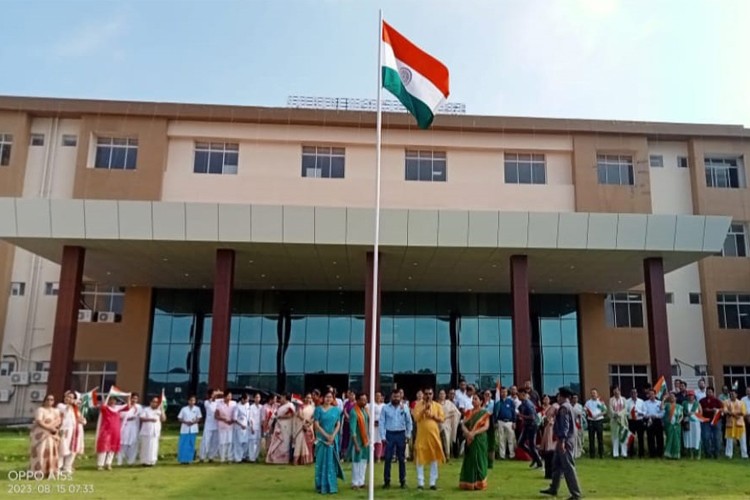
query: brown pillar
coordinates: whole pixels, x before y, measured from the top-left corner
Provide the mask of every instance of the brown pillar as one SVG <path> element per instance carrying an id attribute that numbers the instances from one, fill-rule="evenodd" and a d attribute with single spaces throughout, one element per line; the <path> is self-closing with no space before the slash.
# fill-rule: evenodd
<path id="1" fill-rule="evenodd" d="M 228 361 L 232 303 L 232 294 L 234 283 L 235 250 L 223 249 L 218 249 L 216 253 L 216 265 L 213 298 L 212 327 L 208 384 L 210 388 L 225 388 L 227 381 Z"/>
<path id="2" fill-rule="evenodd" d="M 374 252 L 368 252 L 366 256 L 365 310 L 365 362 L 364 385 L 363 389 L 369 396 L 371 361 L 374 361 L 376 374 L 375 379 L 376 390 L 380 391 L 380 366 L 379 361 L 380 349 L 380 329 L 381 303 L 380 280 L 381 272 L 377 282 L 377 311 L 374 315 L 372 306 L 373 296 L 374 264 Z M 373 322 L 375 322 L 376 328 L 376 350 L 373 357 L 371 352 L 372 332 Z M 379 272 L 382 268 L 382 253 L 379 257 Z"/>
<path id="3" fill-rule="evenodd" d="M 510 260 L 511 293 L 512 297 L 512 327 L 513 345 L 514 375 L 516 383 L 519 387 L 526 381 L 531 379 L 532 372 L 531 333 L 529 302 L 528 267 L 528 259 L 526 255 L 512 255 Z"/>
<path id="4" fill-rule="evenodd" d="M 85 259 L 85 249 L 77 246 L 64 246 L 63 250 L 60 275 L 59 288 L 53 335 L 47 391 L 61 400 L 65 390 L 71 389 L 70 383 L 75 351 L 81 294 L 81 284 Z M 88 388 L 78 388 L 84 390 Z"/>
<path id="5" fill-rule="evenodd" d="M 645 282 L 648 332 L 650 353 L 651 377 L 654 382 L 661 376 L 665 378 L 668 388 L 671 384 L 671 377 L 672 373 L 668 329 L 663 263 L 662 258 L 646 258 L 644 262 L 644 274 Z"/>

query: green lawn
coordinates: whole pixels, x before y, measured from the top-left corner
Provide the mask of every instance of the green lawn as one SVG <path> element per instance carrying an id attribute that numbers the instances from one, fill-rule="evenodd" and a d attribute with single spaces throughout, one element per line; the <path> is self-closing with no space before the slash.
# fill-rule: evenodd
<path id="1" fill-rule="evenodd" d="M 210 464 L 179 465 L 175 463 L 176 435 L 172 431 L 162 438 L 162 461 L 154 468 L 116 468 L 112 471 L 97 471 L 91 456 L 77 462 L 78 467 L 72 485 L 93 485 L 94 493 L 65 494 L 61 496 L 95 499 L 186 499 L 203 498 L 227 500 L 238 498 L 268 499 L 277 498 L 318 498 L 313 489 L 314 467 L 273 466 L 249 464 L 226 465 Z M 579 478 L 586 498 L 639 498 L 750 499 L 750 463 L 746 460 L 693 461 L 633 460 L 626 461 L 581 459 L 578 463 Z M 407 470 L 408 491 L 375 489 L 377 498 L 462 498 L 473 497 L 518 499 L 543 498 L 537 491 L 547 486 L 539 471 L 529 470 L 525 462 L 497 462 L 489 477 L 490 490 L 484 493 L 460 492 L 457 487 L 460 463 L 453 462 L 440 468 L 439 491 L 417 491 L 414 464 L 409 462 Z M 27 438 L 25 433 L 3 432 L 0 437 L 0 498 L 44 498 L 43 494 L 11 494 L 12 483 L 8 478 L 9 472 L 26 469 Z M 366 490 L 356 492 L 349 489 L 348 483 L 341 483 L 339 497 L 367 498 Z M 376 467 L 376 486 L 382 483 L 382 464 Z M 87 450 L 93 450 L 93 432 L 86 442 Z M 562 486 L 560 498 L 566 498 L 567 490 Z M 345 472 L 349 479 L 349 467 L 345 465 Z M 38 486 L 33 482 L 23 482 L 27 485 Z M 397 478 L 397 466 L 392 470 Z"/>

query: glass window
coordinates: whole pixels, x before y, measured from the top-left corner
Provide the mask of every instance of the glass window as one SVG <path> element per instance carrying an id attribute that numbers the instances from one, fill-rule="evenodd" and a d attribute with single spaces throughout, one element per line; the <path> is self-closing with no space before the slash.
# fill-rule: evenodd
<path id="1" fill-rule="evenodd" d="M 610 385 L 619 387 L 622 394 L 629 394 L 634 387 L 640 391 L 649 383 L 648 367 L 645 365 L 609 365 Z"/>
<path id="2" fill-rule="evenodd" d="M 194 149 L 194 173 L 223 174 L 237 174 L 238 168 L 238 159 L 239 145 L 236 143 L 222 143 L 196 142 Z"/>
<path id="3" fill-rule="evenodd" d="M 746 228 L 745 223 L 731 223 L 721 254 L 726 257 L 746 257 L 748 254 Z"/>
<path id="4" fill-rule="evenodd" d="M 437 358 L 436 373 L 452 373 L 451 362 L 451 350 L 449 346 L 438 346 L 436 349 L 437 354 Z"/>
<path id="5" fill-rule="evenodd" d="M 393 373 L 393 346 L 381 344 L 380 349 L 380 367 L 381 373 Z"/>
<path id="6" fill-rule="evenodd" d="M 326 316 L 308 316 L 307 319 L 306 342 L 309 344 L 328 344 L 328 338 L 329 318 Z"/>
<path id="7" fill-rule="evenodd" d="M 724 385 L 731 387 L 737 387 L 738 394 L 746 394 L 746 388 L 750 386 L 750 366 L 746 365 L 725 365 L 723 370 L 724 380 Z"/>
<path id="8" fill-rule="evenodd" d="M 171 373 L 186 373 L 189 365 L 188 359 L 190 348 L 190 344 L 176 344 L 172 343 L 170 347 L 168 370 L 167 371 Z"/>
<path id="9" fill-rule="evenodd" d="M 44 146 L 44 141 L 45 137 L 44 134 L 38 133 L 33 133 L 31 134 L 30 135 L 30 145 L 33 146 Z"/>
<path id="10" fill-rule="evenodd" d="M 459 368 L 461 372 L 479 372 L 479 350 L 477 346 L 461 345 L 459 348 Z"/>
<path id="11" fill-rule="evenodd" d="M 327 347 L 318 345 L 307 345 L 305 349 L 305 373 L 324 373 L 327 366 Z"/>
<path id="12" fill-rule="evenodd" d="M 121 169 L 132 170 L 136 168 L 138 148 L 138 140 L 133 138 L 98 137 L 96 143 L 96 148 L 94 168 L 107 169 Z"/>
<path id="13" fill-rule="evenodd" d="M 122 315 L 124 307 L 124 301 L 125 289 L 122 287 L 114 287 L 88 283 L 83 285 L 82 292 L 82 299 L 86 308 L 96 312 L 112 312 L 118 315 Z"/>
<path id="14" fill-rule="evenodd" d="M 328 340 L 329 344 L 349 344 L 351 339 L 351 319 L 348 315 L 343 317 L 337 316 L 331 316 L 329 323 L 329 332 Z"/>
<path id="15" fill-rule="evenodd" d="M 117 362 L 94 362 L 78 361 L 74 363 L 72 375 L 72 385 L 71 389 L 80 392 L 86 392 L 98 386 L 100 394 L 109 391 L 110 387 L 116 383 L 117 369 Z"/>
<path id="16" fill-rule="evenodd" d="M 413 344 L 415 340 L 415 318 L 411 316 L 408 317 L 398 316 L 394 318 L 394 344 Z"/>
<path id="17" fill-rule="evenodd" d="M 506 184 L 546 184 L 546 163 L 544 154 L 527 154 L 505 153 L 504 158 L 504 175 Z"/>
<path id="18" fill-rule="evenodd" d="M 415 369 L 414 362 L 414 345 L 403 345 L 393 349 L 393 373 L 414 373 Z"/>
<path id="19" fill-rule="evenodd" d="M 699 293 L 689 293 L 689 303 L 692 305 L 696 305 L 701 304 L 701 294 Z"/>
<path id="20" fill-rule="evenodd" d="M 262 345 L 260 353 L 260 371 L 263 373 L 277 373 L 277 357 L 278 349 L 276 345 L 268 346 L 270 345 Z"/>
<path id="21" fill-rule="evenodd" d="M 447 176 L 446 153 L 440 151 L 418 150 L 406 150 L 405 155 L 405 180 L 410 181 L 447 182 Z"/>
<path id="22" fill-rule="evenodd" d="M 562 356 L 562 352 L 560 347 L 556 346 L 546 347 L 546 346 L 542 348 L 542 360 L 543 366 L 542 370 L 544 374 L 553 373 L 563 373 Z"/>
<path id="23" fill-rule="evenodd" d="M 562 340 L 561 335 L 562 334 L 560 320 L 556 319 L 540 319 L 539 323 L 540 327 L 541 341 L 543 345 L 561 345 Z"/>
<path id="24" fill-rule="evenodd" d="M 261 336 L 261 340 L 263 344 L 268 345 L 278 345 L 278 316 L 263 316 L 262 319 Z"/>
<path id="25" fill-rule="evenodd" d="M 478 320 L 478 339 L 480 345 L 484 345 L 495 346 L 500 345 L 500 327 L 498 317 L 480 317 Z"/>
<path id="26" fill-rule="evenodd" d="M 634 180 L 633 157 L 628 155 L 597 154 L 597 167 L 599 183 L 613 185 L 634 185 Z"/>
<path id="27" fill-rule="evenodd" d="M 608 328 L 643 328 L 643 312 L 642 295 L 639 293 L 626 292 L 607 294 L 605 301 L 605 314 Z"/>
<path id="28" fill-rule="evenodd" d="M 719 321 L 719 327 L 723 329 L 750 329 L 750 294 L 722 293 L 717 293 L 717 305 Z"/>
<path id="29" fill-rule="evenodd" d="M 77 145 L 77 136 L 75 135 L 64 134 L 62 137 L 62 141 L 61 142 L 63 147 L 76 147 Z"/>
<path id="30" fill-rule="evenodd" d="M 328 363 L 328 367 L 327 369 L 328 373 L 349 373 L 349 363 L 350 347 L 348 346 L 334 345 L 329 345 L 327 355 Z"/>
<path id="31" fill-rule="evenodd" d="M 431 346 L 421 345 L 415 347 L 415 371 L 418 373 L 437 373 L 437 347 L 433 345 Z"/>
<path id="32" fill-rule="evenodd" d="M 434 317 L 427 317 L 417 316 L 415 322 L 416 331 L 415 336 L 415 344 L 432 345 L 436 345 L 437 323 L 437 319 Z"/>
<path id="33" fill-rule="evenodd" d="M 660 168 L 664 167 L 663 155 L 650 155 L 649 157 L 649 161 L 650 167 L 655 168 Z"/>
<path id="34" fill-rule="evenodd" d="M 688 168 L 688 158 L 684 156 L 678 156 L 677 159 L 677 164 L 678 168 Z"/>
<path id="35" fill-rule="evenodd" d="M 256 373 L 260 372 L 260 353 L 261 349 L 256 345 L 241 345 L 236 348 L 237 356 L 237 371 L 247 373 Z M 304 365 L 304 348 L 293 346 L 288 349 L 285 361 L 285 366 L 289 372 L 301 371 Z M 300 366 L 300 370 L 289 369 L 295 367 Z"/>
<path id="36" fill-rule="evenodd" d="M 310 146 L 304 146 L 302 149 L 302 177 L 325 178 L 345 178 L 345 148 Z"/>
<path id="37" fill-rule="evenodd" d="M 10 282 L 10 295 L 14 297 L 19 297 L 25 295 L 25 282 Z"/>
<path id="38" fill-rule="evenodd" d="M 489 346 L 484 346 L 479 348 L 479 368 L 481 373 L 486 374 L 498 374 L 501 370 L 501 365 L 498 346 L 491 347 Z"/>
<path id="39" fill-rule="evenodd" d="M 261 342 L 262 320 L 262 316 L 252 315 L 244 315 L 240 317 L 239 330 L 239 344 L 258 344 Z M 296 343 L 298 334 L 303 336 L 302 342 L 298 342 L 303 344 L 304 338 L 304 325 L 302 329 L 298 328 L 295 329 L 295 322 L 292 320 L 292 330 L 290 343 Z"/>
<path id="40" fill-rule="evenodd" d="M 350 349 L 350 373 L 364 373 L 364 347 L 361 345 L 352 345 Z M 382 364 L 381 366 L 381 372 L 382 370 Z"/>
<path id="41" fill-rule="evenodd" d="M 13 138 L 12 134 L 4 134 L 0 133 L 0 166 L 8 166 L 10 162 L 11 153 Z"/>
<path id="42" fill-rule="evenodd" d="M 720 188 L 745 188 L 744 162 L 741 156 L 718 156 L 706 156 L 704 159 L 706 182 L 707 187 Z"/>
<path id="43" fill-rule="evenodd" d="M 460 320 L 459 343 L 461 346 L 468 345 L 477 345 L 479 342 L 479 334 L 478 329 L 479 325 L 478 318 L 474 317 L 461 317 Z"/>

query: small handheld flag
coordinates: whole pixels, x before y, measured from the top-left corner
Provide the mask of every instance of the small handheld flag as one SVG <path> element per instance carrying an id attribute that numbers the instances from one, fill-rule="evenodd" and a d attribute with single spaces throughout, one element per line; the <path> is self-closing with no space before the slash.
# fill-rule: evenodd
<path id="1" fill-rule="evenodd" d="M 112 385 L 107 395 L 107 400 L 111 398 L 119 398 L 126 399 L 130 397 L 131 393 L 123 391 L 116 386 Z"/>
<path id="2" fill-rule="evenodd" d="M 165 396 L 165 392 L 164 388 L 162 388 L 160 398 L 160 405 L 162 410 L 166 415 L 167 407 L 167 400 Z"/>
<path id="3" fill-rule="evenodd" d="M 664 376 L 660 376 L 656 383 L 654 385 L 653 389 L 656 395 L 656 399 L 661 400 L 667 392 L 667 388 Z"/>

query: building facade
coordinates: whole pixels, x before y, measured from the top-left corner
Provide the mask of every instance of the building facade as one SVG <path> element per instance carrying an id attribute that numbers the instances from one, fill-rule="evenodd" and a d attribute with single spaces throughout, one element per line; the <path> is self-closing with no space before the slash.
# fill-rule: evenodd
<path id="1" fill-rule="evenodd" d="M 718 383 L 750 383 L 750 264 L 747 233 L 750 210 L 746 163 L 750 149 L 750 130 L 736 126 L 439 115 L 430 131 L 417 130 L 406 114 L 384 114 L 382 162 L 381 276 L 372 275 L 375 116 L 371 112 L 6 97 L 0 97 L 0 418 L 27 418 L 47 390 L 106 388 L 113 383 L 128 390 L 157 394 L 163 387 L 175 401 L 213 385 L 299 392 L 326 385 L 364 387 L 374 323 L 380 346 L 375 357 L 380 388 L 454 385 L 462 378 L 486 388 L 530 380 L 544 393 L 567 383 L 579 389 L 642 386 L 659 376 L 708 374 Z M 372 311 L 372 282 L 379 284 L 379 311 Z"/>

